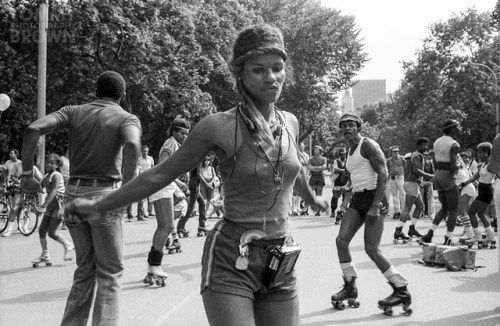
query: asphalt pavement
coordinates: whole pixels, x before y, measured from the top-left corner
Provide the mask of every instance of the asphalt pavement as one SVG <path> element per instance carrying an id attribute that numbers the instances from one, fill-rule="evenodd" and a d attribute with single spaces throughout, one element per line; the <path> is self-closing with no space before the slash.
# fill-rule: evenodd
<path id="1" fill-rule="evenodd" d="M 403 316 L 401 307 L 395 307 L 393 316 L 385 316 L 377 306 L 377 301 L 389 295 L 392 290 L 381 273 L 364 252 L 362 227 L 351 244 L 353 259 L 358 272 L 359 308 L 334 309 L 330 302 L 330 295 L 339 291 L 343 281 L 336 253 L 335 240 L 339 228 L 330 217 L 324 216 L 293 216 L 294 238 L 303 248 L 296 266 L 299 281 L 300 315 L 302 325 L 314 326 L 343 325 L 500 325 L 500 278 L 498 256 L 498 249 L 485 249 L 477 250 L 476 264 L 480 269 L 451 272 L 441 267 L 424 266 L 418 262 L 422 257 L 422 248 L 414 241 L 404 244 L 394 244 L 392 240 L 396 221 L 387 217 L 381 248 L 382 251 L 409 281 L 408 287 L 413 299 L 411 316 Z M 147 286 L 142 282 L 146 272 L 146 261 L 156 223 L 153 217 L 144 222 L 124 222 L 125 249 L 123 287 L 120 326 L 158 326 L 162 325 L 189 326 L 208 326 L 199 292 L 202 247 L 205 237 L 196 237 L 197 216 L 188 221 L 187 228 L 192 232 L 190 237 L 181 239 L 183 252 L 164 256 L 163 268 L 169 275 L 165 287 Z M 11 238 L 0 237 L 0 326 L 36 325 L 59 325 L 72 281 L 75 263 L 62 261 L 63 249 L 59 244 L 49 238 L 49 247 L 53 263 L 51 267 L 33 268 L 31 261 L 41 253 L 37 232 L 27 238 L 15 231 Z M 422 233 L 427 232 L 431 219 L 423 219 L 416 228 Z M 435 242 L 441 242 L 445 233 L 445 228 L 443 224 L 436 231 Z M 218 220 L 210 219 L 207 224 L 209 228 Z M 63 234 L 69 238 L 68 230 L 62 230 Z M 324 193 L 331 193 L 331 189 L 326 188 Z"/>

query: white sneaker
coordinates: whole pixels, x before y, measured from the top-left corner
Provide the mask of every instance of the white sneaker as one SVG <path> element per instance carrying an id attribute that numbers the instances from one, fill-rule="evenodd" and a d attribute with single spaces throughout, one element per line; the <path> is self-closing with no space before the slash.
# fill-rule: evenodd
<path id="1" fill-rule="evenodd" d="M 161 267 L 162 266 L 156 266 L 148 265 L 148 273 L 150 273 L 156 276 L 164 278 L 167 278 L 168 275 L 165 273 Z"/>
<path id="2" fill-rule="evenodd" d="M 12 234 L 13 228 L 13 223 L 15 222 L 9 222 L 9 223 L 6 230 L 2 233 L 3 238 L 4 237 L 8 237 Z"/>

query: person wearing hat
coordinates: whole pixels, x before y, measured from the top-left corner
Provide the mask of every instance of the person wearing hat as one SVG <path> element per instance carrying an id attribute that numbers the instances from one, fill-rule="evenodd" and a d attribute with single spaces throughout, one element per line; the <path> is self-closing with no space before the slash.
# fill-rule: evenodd
<path id="1" fill-rule="evenodd" d="M 332 180 L 333 188 L 332 190 L 333 194 L 331 201 L 331 218 L 336 217 L 335 223 L 338 224 L 340 223 L 347 207 L 344 203 L 350 193 L 347 188 L 341 188 L 346 185 L 349 179 L 348 173 L 345 166 L 346 165 L 347 149 L 344 147 L 340 147 L 338 151 L 339 157 L 334 160 L 333 165 L 333 172 L 331 180 Z M 341 201 L 342 204 L 336 216 L 335 213 L 337 209 L 338 203 L 338 198 L 342 198 Z"/>
<path id="2" fill-rule="evenodd" d="M 38 142 L 41 136 L 56 131 L 68 130 L 70 176 L 66 189 L 66 202 L 71 202 L 76 199 L 89 200 L 100 198 L 117 190 L 121 182 L 127 184 L 134 176 L 140 151 L 141 124 L 138 118 L 124 110 L 119 104 L 125 96 L 126 84 L 124 79 L 118 72 L 106 71 L 97 77 L 96 92 L 97 99 L 87 104 L 66 106 L 30 124 L 25 131 L 23 141 L 23 170 L 21 184 L 24 191 L 32 193 L 39 189 L 39 183 L 35 179 L 33 173 L 33 162 Z M 104 213 L 87 215 L 65 213 L 65 221 L 75 247 L 77 268 L 74 274 L 73 284 L 68 297 L 61 325 L 85 325 L 90 316 L 93 325 L 119 325 L 119 307 L 124 267 L 123 262 L 123 226 L 122 221 L 127 201 Z M 89 316 L 93 305 L 93 315 Z"/>
<path id="3" fill-rule="evenodd" d="M 324 174 L 327 167 L 327 158 L 323 156 L 323 148 L 317 144 L 313 149 L 313 155 L 309 161 L 308 167 L 310 174 L 309 184 L 314 191 L 317 196 L 322 196 L 322 192 L 325 185 L 325 178 Z M 316 216 L 320 216 L 321 212 L 318 210 L 315 214 Z"/>
<path id="4" fill-rule="evenodd" d="M 457 162 L 457 157 L 460 151 L 460 146 L 456 139 L 460 136 L 461 128 L 460 123 L 456 120 L 450 119 L 444 122 L 442 129 L 443 135 L 435 141 L 433 148 L 434 152 L 436 169 L 433 180 L 435 188 L 438 192 L 438 198 L 441 204 L 441 208 L 436 214 L 429 230 L 421 239 L 424 243 L 431 243 L 435 229 L 446 216 L 447 231 L 445 236 L 444 245 L 453 245 L 452 236 L 456 223 L 460 192 L 456 180 L 456 176 L 458 167 Z"/>
<path id="5" fill-rule="evenodd" d="M 395 220 L 399 218 L 404 207 L 405 194 L 404 187 L 404 157 L 399 154 L 399 147 L 395 146 L 390 147 L 391 156 L 387 159 L 386 163 L 389 176 L 386 193 L 387 199 L 389 203 L 389 215 L 392 211 L 392 215 Z M 390 205 L 390 199 L 392 196 L 392 205 Z"/>
<path id="6" fill-rule="evenodd" d="M 235 108 L 209 115 L 198 122 L 182 145 L 171 157 L 141 174 L 116 192 L 97 201 L 83 200 L 74 202 L 68 209 L 83 214 L 94 215 L 137 201 L 150 195 L 174 181 L 177 177 L 193 169 L 212 151 L 218 161 L 225 196 L 224 200 L 225 214 L 208 233 L 203 251 L 200 290 L 209 324 L 221 326 L 238 325 L 260 325 L 299 326 L 299 304 L 296 275 L 291 265 L 287 264 L 282 267 L 290 268 L 273 283 L 266 271 L 271 253 L 268 247 L 288 247 L 297 258 L 298 248 L 292 245 L 290 212 L 293 191 L 316 209 L 326 209 L 328 205 L 325 199 L 315 196 L 308 184 L 297 153 L 299 130 L 297 118 L 291 113 L 279 110 L 275 105 L 279 98 L 286 79 L 287 57 L 281 32 L 276 28 L 267 24 L 259 24 L 245 28 L 239 33 L 234 43 L 230 69 L 236 80 L 236 87 L 241 101 Z"/>
<path id="7" fill-rule="evenodd" d="M 353 263 L 349 246 L 352 239 L 364 224 L 364 239 L 365 251 L 382 273 L 393 289 L 393 293 L 386 298 L 378 301 L 379 307 L 383 308 L 403 304 L 403 308 L 407 313 L 411 313 L 408 307 L 411 303 L 411 296 L 407 288 L 408 282 L 382 253 L 380 246 L 380 242 L 384 227 L 385 213 L 382 203 L 385 196 L 387 181 L 387 172 L 384 154 L 377 142 L 360 134 L 362 122 L 360 118 L 353 114 L 344 114 L 340 120 L 339 125 L 342 135 L 350 148 L 347 158 L 346 168 L 349 173 L 353 193 L 350 204 L 341 223 L 339 232 L 336 239 L 337 251 L 341 269 L 343 274 L 344 286 L 342 290 L 331 297 L 332 303 L 337 308 L 342 301 L 349 299 L 356 299 L 358 295 L 358 290 L 356 285 L 357 273 Z"/>
<path id="8" fill-rule="evenodd" d="M 405 163 L 404 188 L 406 196 L 405 201 L 405 205 L 395 230 L 394 237 L 395 244 L 402 239 L 404 244 L 409 239 L 413 237 L 421 238 L 421 234 L 415 228 L 418 221 L 423 210 L 424 206 L 420 190 L 420 185 L 424 176 L 432 179 L 433 175 L 424 172 L 424 163 L 425 159 L 423 153 L 428 150 L 429 143 L 429 139 L 425 137 L 419 137 L 416 143 L 418 149 L 410 154 Z M 410 214 L 411 209 L 415 204 L 415 208 L 412 215 L 408 233 L 408 238 L 403 232 L 403 228 Z"/>

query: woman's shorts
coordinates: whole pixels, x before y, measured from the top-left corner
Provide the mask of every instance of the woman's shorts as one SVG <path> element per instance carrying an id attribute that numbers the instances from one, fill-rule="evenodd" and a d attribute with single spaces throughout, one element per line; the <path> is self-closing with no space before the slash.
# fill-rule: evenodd
<path id="1" fill-rule="evenodd" d="M 476 198 L 476 200 L 480 201 L 488 205 L 492 202 L 493 198 L 493 188 L 491 184 L 479 183 L 478 188 L 478 195 Z"/>
<path id="2" fill-rule="evenodd" d="M 456 186 L 456 174 L 454 174 L 447 170 L 443 170 L 439 169 L 435 172 L 433 182 L 434 180 L 434 189 L 438 191 L 447 191 L 451 189 Z"/>
<path id="3" fill-rule="evenodd" d="M 61 208 L 62 206 L 62 196 L 60 197 L 58 196 L 52 200 L 47 207 L 47 208 L 44 213 L 45 216 L 50 216 L 48 217 L 59 219 L 63 219 L 63 212 Z"/>
<path id="4" fill-rule="evenodd" d="M 420 194 L 420 186 L 417 182 L 413 182 L 407 181 L 406 183 L 405 181 L 403 188 L 407 196 L 418 197 Z"/>
<path id="5" fill-rule="evenodd" d="M 311 187 L 318 186 L 325 186 L 325 177 L 321 174 L 312 174 L 309 180 L 309 184 Z"/>
<path id="6" fill-rule="evenodd" d="M 175 181 L 164 188 L 153 194 L 150 198 L 151 202 L 153 202 L 163 198 L 173 198 L 173 195 L 174 193 L 178 188 L 177 184 L 175 184 Z"/>
<path id="7" fill-rule="evenodd" d="M 475 186 L 473 184 L 469 184 L 461 190 L 461 196 L 467 195 L 468 196 L 471 198 L 475 198 L 477 195 Z"/>
<path id="8" fill-rule="evenodd" d="M 234 223 L 220 220 L 208 234 L 204 247 L 202 259 L 202 270 L 201 293 L 210 290 L 214 292 L 223 293 L 240 296 L 259 301 L 282 301 L 291 299 L 297 297 L 295 270 L 287 283 L 277 287 L 271 288 L 267 288 L 262 281 L 267 263 L 267 255 L 264 248 L 256 246 L 250 245 L 248 258 L 249 262 L 247 270 L 239 270 L 235 268 L 236 260 L 239 256 L 240 235 L 232 225 Z"/>

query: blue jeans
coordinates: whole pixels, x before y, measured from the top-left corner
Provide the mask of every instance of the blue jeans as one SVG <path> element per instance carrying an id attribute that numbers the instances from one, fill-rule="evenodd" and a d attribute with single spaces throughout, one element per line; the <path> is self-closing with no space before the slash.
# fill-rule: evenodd
<path id="1" fill-rule="evenodd" d="M 75 246 L 77 268 L 74 274 L 73 285 L 67 300 L 65 311 L 61 325 L 86 325 L 88 320 L 94 294 L 96 292 L 94 308 L 92 319 L 92 325 L 118 325 L 120 295 L 122 286 L 121 281 L 123 273 L 123 243 L 122 220 L 125 208 L 115 211 L 109 212 L 104 215 L 91 217 L 85 219 L 72 215 L 65 215 L 65 221 Z M 66 201 L 70 201 L 78 197 L 97 199 L 116 190 L 118 186 L 100 188 L 100 187 L 68 185 L 66 192 L 67 196 Z M 94 290 L 97 283 L 97 291 Z"/>

